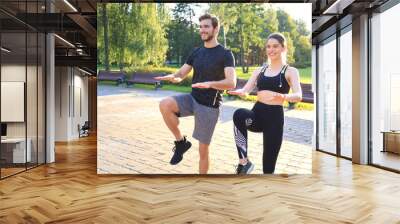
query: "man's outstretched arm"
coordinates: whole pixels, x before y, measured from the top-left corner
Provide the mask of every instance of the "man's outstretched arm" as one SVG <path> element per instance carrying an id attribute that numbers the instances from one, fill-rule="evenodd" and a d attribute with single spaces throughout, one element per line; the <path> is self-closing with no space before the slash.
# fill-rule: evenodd
<path id="1" fill-rule="evenodd" d="M 233 67 L 225 67 L 224 69 L 225 79 L 218 81 L 212 81 L 197 83 L 192 85 L 192 87 L 197 88 L 211 88 L 219 90 L 227 90 L 234 89 L 236 86 L 236 75 L 235 68 Z"/>
<path id="2" fill-rule="evenodd" d="M 175 83 L 179 83 L 180 82 L 189 74 L 192 68 L 192 66 L 185 63 L 176 73 L 167 75 L 166 76 L 162 76 L 154 77 L 154 79 L 159 80 L 167 81 Z"/>

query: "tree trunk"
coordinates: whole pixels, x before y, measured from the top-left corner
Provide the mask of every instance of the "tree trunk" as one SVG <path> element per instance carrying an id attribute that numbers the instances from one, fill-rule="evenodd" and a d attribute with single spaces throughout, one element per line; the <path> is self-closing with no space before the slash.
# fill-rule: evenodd
<path id="1" fill-rule="evenodd" d="M 244 56 L 244 51 L 243 44 L 241 44 L 240 49 L 240 65 L 242 68 L 243 73 L 245 73 L 245 69 Z"/>
<path id="2" fill-rule="evenodd" d="M 220 27 L 223 29 L 223 35 L 224 43 L 224 47 L 227 48 L 226 36 L 225 27 L 225 26 Z"/>
<path id="3" fill-rule="evenodd" d="M 123 31 L 120 46 L 120 50 L 119 67 L 121 72 L 122 72 L 124 68 L 125 48 L 125 43 L 127 36 L 126 28 L 127 24 L 126 18 L 128 14 L 128 6 L 129 5 L 125 4 L 121 6 L 122 8 L 122 12 L 124 16 L 124 19 L 120 22 L 124 23 L 122 25 L 122 29 Z"/>
<path id="4" fill-rule="evenodd" d="M 109 58 L 109 47 L 108 30 L 108 21 L 106 9 L 106 5 L 104 2 L 102 5 L 101 3 L 103 17 L 104 33 L 104 40 L 105 58 L 105 62 L 104 60 L 105 65 L 105 69 L 106 71 L 110 71 Z"/>
<path id="5" fill-rule="evenodd" d="M 244 73 L 248 73 L 249 69 L 249 67 L 247 63 L 246 62 L 244 68 L 243 66 L 243 71 Z"/>
<path id="6" fill-rule="evenodd" d="M 244 60 L 244 50 L 243 35 L 242 37 L 243 33 L 241 33 L 240 36 L 240 43 L 241 41 L 240 48 L 240 64 L 242 67 L 243 74 L 244 73 L 246 73 Z"/>

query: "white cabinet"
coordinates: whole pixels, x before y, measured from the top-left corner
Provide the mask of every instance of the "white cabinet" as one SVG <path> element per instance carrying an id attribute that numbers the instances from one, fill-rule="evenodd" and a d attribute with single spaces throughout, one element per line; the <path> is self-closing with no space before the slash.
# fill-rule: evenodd
<path id="1" fill-rule="evenodd" d="M 12 149 L 12 162 L 15 163 L 20 163 L 31 162 L 31 159 L 32 155 L 31 150 L 32 142 L 30 138 L 27 139 L 27 147 L 25 152 L 25 138 L 8 138 L 6 139 L 2 139 L 1 142 L 2 145 L 13 148 Z"/>

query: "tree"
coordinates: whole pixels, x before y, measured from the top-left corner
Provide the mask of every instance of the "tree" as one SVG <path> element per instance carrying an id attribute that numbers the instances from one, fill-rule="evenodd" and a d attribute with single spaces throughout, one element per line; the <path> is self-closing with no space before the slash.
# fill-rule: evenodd
<path id="1" fill-rule="evenodd" d="M 252 64 L 261 64 L 267 60 L 265 59 L 267 59 L 265 46 L 267 38 L 271 33 L 278 32 L 279 24 L 276 11 L 271 5 L 266 5 L 268 6 L 264 8 L 258 16 L 263 19 L 262 20 L 261 28 L 262 32 L 260 34 L 261 41 L 262 41 L 258 47 L 255 47 L 254 52 L 254 59 Z"/>
<path id="2" fill-rule="evenodd" d="M 110 8 L 109 10 L 111 15 L 113 15 L 109 20 L 111 36 L 110 44 L 113 50 L 111 55 L 114 63 L 118 64 L 120 71 L 123 71 L 125 62 L 125 52 L 126 48 L 125 44 L 128 34 L 127 28 L 128 18 L 128 10 L 129 4 L 125 3 L 120 3 L 118 4 L 110 4 Z"/>
<path id="3" fill-rule="evenodd" d="M 107 9 L 107 14 L 111 15 L 109 19 L 110 35 L 109 41 L 107 42 L 111 47 L 109 54 L 111 63 L 119 65 L 120 70 L 123 70 L 126 65 L 132 66 L 153 65 L 158 66 L 164 63 L 168 42 L 165 31 L 168 20 L 168 10 L 161 4 L 134 4 L 121 3 L 117 4 L 111 4 Z"/>
<path id="4" fill-rule="evenodd" d="M 102 20 L 103 20 L 102 15 L 101 5 L 99 3 L 97 10 L 97 64 L 100 65 L 104 62 L 104 27 Z"/>
<path id="5" fill-rule="evenodd" d="M 304 67 L 311 66 L 311 49 L 312 47 L 310 41 L 310 36 L 300 36 L 295 47 L 296 48 L 294 58 L 295 56 L 296 66 L 299 67 Z"/>
<path id="6" fill-rule="evenodd" d="M 261 29 L 263 21 L 260 15 L 264 12 L 264 8 L 259 4 L 252 3 L 250 4 L 233 4 L 230 6 L 235 12 L 238 16 L 236 21 L 235 26 L 232 27 L 231 38 L 229 45 L 234 53 L 239 56 L 239 65 L 241 65 L 244 73 L 248 72 L 249 61 L 251 61 L 252 56 L 251 52 L 254 51 L 255 47 L 262 48 L 264 42 L 261 37 L 262 30 Z"/>
<path id="7" fill-rule="evenodd" d="M 302 36 L 306 36 L 310 35 L 310 31 L 307 28 L 306 23 L 302 20 L 295 20 L 296 28 L 297 28 L 297 32 Z"/>
<path id="8" fill-rule="evenodd" d="M 173 18 L 167 27 L 167 38 L 169 41 L 168 55 L 168 59 L 172 60 L 174 59 L 178 64 L 182 64 L 183 62 L 189 55 L 195 46 L 201 46 L 201 40 L 199 36 L 195 30 L 197 30 L 197 25 L 193 23 L 194 11 L 193 7 L 197 7 L 195 5 L 182 3 L 178 3 L 172 10 Z"/>
<path id="9" fill-rule="evenodd" d="M 277 12 L 277 16 L 279 23 L 279 32 L 286 32 L 290 33 L 292 37 L 296 37 L 298 34 L 296 28 L 296 24 L 289 14 L 285 11 L 281 9 L 279 9 L 275 12 Z"/>
<path id="10" fill-rule="evenodd" d="M 144 3 L 124 4 L 99 5 L 98 28 L 98 64 L 104 64 L 108 70 L 110 64 L 118 64 L 121 70 L 126 66 L 161 65 L 167 60 L 172 60 L 182 64 L 195 47 L 201 46 L 202 42 L 198 33 L 198 25 L 194 20 L 195 4 L 177 3 L 171 12 L 163 3 L 156 3 L 152 4 Z M 265 43 L 268 36 L 274 32 L 282 32 L 287 40 L 288 50 L 287 57 L 288 63 L 301 67 L 311 65 L 311 55 L 310 32 L 303 21 L 293 20 L 288 13 L 281 9 L 276 9 L 268 5 L 255 3 L 247 4 L 239 3 L 223 3 L 215 4 L 211 3 L 209 12 L 216 15 L 220 20 L 220 34 L 218 39 L 234 53 L 237 66 L 241 66 L 244 72 L 248 72 L 248 66 L 262 63 L 266 59 L 265 50 Z"/>
<path id="11" fill-rule="evenodd" d="M 169 14 L 169 10 L 168 9 L 165 5 L 165 3 L 157 3 L 157 14 L 158 20 L 160 23 L 161 27 L 165 30 L 170 22 L 171 18 Z"/>
<path id="12" fill-rule="evenodd" d="M 227 39 L 226 37 L 228 33 L 230 28 L 236 21 L 238 16 L 235 12 L 234 7 L 231 7 L 233 3 L 210 3 L 209 11 L 210 13 L 215 15 L 219 18 L 220 24 L 220 33 L 222 33 L 223 41 L 225 47 L 229 47 L 227 45 Z"/>
<path id="13" fill-rule="evenodd" d="M 286 57 L 288 65 L 289 64 L 294 64 L 295 60 L 294 53 L 296 49 L 293 43 L 293 41 L 289 32 L 283 32 L 282 34 L 285 36 L 287 44 L 287 47 L 288 49 Z"/>
<path id="14" fill-rule="evenodd" d="M 296 29 L 296 25 L 294 21 L 289 14 L 285 11 L 281 9 L 277 9 L 277 15 L 279 22 L 279 32 L 282 32 L 287 40 L 288 44 L 288 50 L 287 57 L 288 63 L 292 64 L 293 63 L 295 62 L 294 55 L 294 50 L 295 46 L 292 41 L 297 42 L 298 34 L 297 30 Z"/>
<path id="15" fill-rule="evenodd" d="M 266 10 L 261 16 L 263 20 L 263 30 L 262 37 L 266 39 L 269 34 L 276 32 L 278 32 L 279 28 L 279 23 L 276 10 L 269 6 Z"/>
<path id="16" fill-rule="evenodd" d="M 105 70 L 108 71 L 110 70 L 109 61 L 109 48 L 108 29 L 108 25 L 107 8 L 106 10 L 107 5 L 105 4 L 101 4 L 102 20 L 103 28 L 104 50 L 104 60 Z"/>

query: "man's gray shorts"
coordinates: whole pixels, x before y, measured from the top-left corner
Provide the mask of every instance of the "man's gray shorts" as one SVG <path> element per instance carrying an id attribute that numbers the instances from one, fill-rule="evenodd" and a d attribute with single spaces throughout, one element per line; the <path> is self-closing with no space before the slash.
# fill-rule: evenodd
<path id="1" fill-rule="evenodd" d="M 194 115 L 195 122 L 192 137 L 198 140 L 204 144 L 210 144 L 215 127 L 219 117 L 220 112 L 220 108 L 214 108 L 206 106 L 200 104 L 189 94 L 183 94 L 181 95 L 173 96 L 173 97 L 177 103 L 179 110 L 178 117 L 184 117 Z"/>

